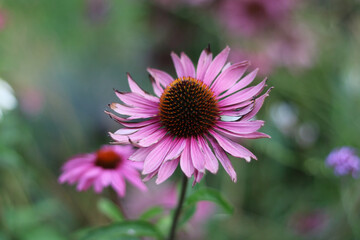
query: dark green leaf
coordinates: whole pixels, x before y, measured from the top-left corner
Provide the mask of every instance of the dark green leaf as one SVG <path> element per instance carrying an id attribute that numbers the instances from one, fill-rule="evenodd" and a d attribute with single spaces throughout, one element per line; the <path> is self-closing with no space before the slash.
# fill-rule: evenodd
<path id="1" fill-rule="evenodd" d="M 148 220 L 153 218 L 157 216 L 162 214 L 163 212 L 163 208 L 159 206 L 154 206 L 156 207 L 153 207 L 144 212 L 139 218 L 143 220 Z"/>
<path id="2" fill-rule="evenodd" d="M 100 212 L 101 212 L 109 218 L 114 221 L 120 221 L 124 220 L 124 217 L 117 206 L 114 203 L 107 199 L 103 198 L 99 200 L 98 204 L 98 208 Z"/>
<path id="3" fill-rule="evenodd" d="M 180 226 L 184 224 L 191 219 L 191 217 L 195 214 L 196 210 L 196 206 L 194 205 L 190 205 L 185 207 L 181 216 L 179 224 Z"/>
<path id="4" fill-rule="evenodd" d="M 207 188 L 203 188 L 198 190 L 192 194 L 186 199 L 185 206 L 187 206 L 195 204 L 200 201 L 210 201 L 215 203 L 221 207 L 226 213 L 231 214 L 232 214 L 234 210 L 230 203 L 222 196 L 220 192 L 214 189 Z"/>

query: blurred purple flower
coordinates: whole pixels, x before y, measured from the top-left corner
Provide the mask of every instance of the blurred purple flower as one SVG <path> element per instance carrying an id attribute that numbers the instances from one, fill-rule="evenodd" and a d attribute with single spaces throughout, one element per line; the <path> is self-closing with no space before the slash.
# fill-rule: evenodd
<path id="1" fill-rule="evenodd" d="M 59 178 L 59 182 L 62 183 L 68 182 L 70 184 L 77 182 L 77 190 L 80 191 L 86 190 L 93 185 L 96 193 L 101 193 L 104 187 L 111 186 L 117 193 L 121 197 L 125 195 L 126 186 L 125 183 L 125 179 L 140 190 L 146 190 L 146 186 L 142 181 L 138 170 L 142 169 L 143 164 L 138 162 L 133 162 L 127 159 L 134 151 L 131 146 L 106 145 L 99 149 L 97 152 L 93 153 L 79 155 L 72 158 L 63 165 L 63 172 Z"/>
<path id="2" fill-rule="evenodd" d="M 329 166 L 334 168 L 335 175 L 340 176 L 350 174 L 352 174 L 353 177 L 357 177 L 359 173 L 360 167 L 360 159 L 356 154 L 356 152 L 354 148 L 345 146 L 345 147 L 338 148 L 333 150 L 328 156 L 326 160 L 326 164 Z"/>
<path id="3" fill-rule="evenodd" d="M 279 26 L 286 21 L 287 16 L 288 17 L 293 5 L 293 0 L 224 0 L 220 2 L 219 11 L 219 16 L 228 30 L 243 35 L 249 36 L 259 32 L 268 31 L 273 28 Z"/>

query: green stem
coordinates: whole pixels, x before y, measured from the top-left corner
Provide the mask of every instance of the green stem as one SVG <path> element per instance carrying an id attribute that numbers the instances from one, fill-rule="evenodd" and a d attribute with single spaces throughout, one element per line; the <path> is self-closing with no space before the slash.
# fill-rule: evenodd
<path id="1" fill-rule="evenodd" d="M 168 240 L 174 240 L 175 238 L 177 224 L 180 216 L 184 201 L 185 198 L 187 185 L 188 179 L 186 175 L 183 175 L 181 190 L 179 197 L 178 204 L 176 208 L 175 213 L 173 217 L 172 223 L 169 235 Z"/>

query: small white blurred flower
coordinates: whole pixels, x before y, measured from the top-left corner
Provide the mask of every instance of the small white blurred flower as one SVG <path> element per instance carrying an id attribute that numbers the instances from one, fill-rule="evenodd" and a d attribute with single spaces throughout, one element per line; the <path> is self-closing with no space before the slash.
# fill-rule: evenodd
<path id="1" fill-rule="evenodd" d="M 17 105 L 17 101 L 14 95 L 14 91 L 10 85 L 7 82 L 0 78 L 0 120 L 3 115 L 4 112 L 7 111 L 14 109 Z"/>
<path id="2" fill-rule="evenodd" d="M 274 103 L 270 108 L 270 115 L 272 120 L 280 131 L 286 135 L 290 135 L 293 128 L 296 124 L 298 119 L 297 115 L 297 109 L 292 105 L 288 103 L 284 102 Z"/>
<path id="3" fill-rule="evenodd" d="M 296 139 L 299 145 L 303 146 L 304 147 L 308 147 L 314 144 L 317 139 L 318 139 L 319 133 L 319 128 L 317 124 L 312 122 L 307 122 L 302 124 L 301 124 L 298 129 Z"/>

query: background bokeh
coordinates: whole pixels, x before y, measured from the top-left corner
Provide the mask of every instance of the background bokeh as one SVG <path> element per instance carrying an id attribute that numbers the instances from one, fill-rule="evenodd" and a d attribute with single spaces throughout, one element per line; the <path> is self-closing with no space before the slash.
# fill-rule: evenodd
<path id="1" fill-rule="evenodd" d="M 76 233 L 83 228 L 103 225 L 110 221 L 98 208 L 99 196 L 92 191 L 78 193 L 73 186 L 59 185 L 57 181 L 61 166 L 71 155 L 92 151 L 111 141 L 107 133 L 120 127 L 103 112 L 111 102 L 117 101 L 113 89 L 128 91 L 126 72 L 130 72 L 133 77 L 145 90 L 152 92 L 146 68 L 151 67 L 165 70 L 175 76 L 169 52 L 186 52 L 195 63 L 201 51 L 210 44 L 213 53 L 217 55 L 227 44 L 232 48 L 231 61 L 248 60 L 252 62 L 251 70 L 260 67 L 258 81 L 268 75 L 268 85 L 275 87 L 257 117 L 266 121 L 263 132 L 272 135 L 271 139 L 249 140 L 243 143 L 256 154 L 259 160 L 248 163 L 239 159 L 231 159 L 238 174 L 238 183 L 233 183 L 222 168 L 217 175 L 207 174 L 203 184 L 219 189 L 235 208 L 235 213 L 229 217 L 220 210 L 203 220 L 202 233 L 193 239 L 316 239 L 337 240 L 360 239 L 360 181 L 349 176 L 336 177 L 323 161 L 333 148 L 345 145 L 360 148 L 360 3 L 356 0 L 316 0 L 312 1 L 282 0 L 77 0 L 0 0 L 0 240 L 21 239 L 76 239 Z M 173 176 L 169 181 L 176 181 L 178 176 Z"/>

